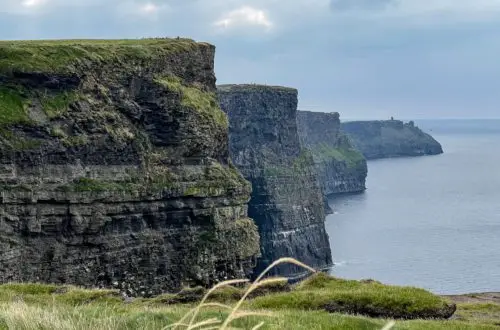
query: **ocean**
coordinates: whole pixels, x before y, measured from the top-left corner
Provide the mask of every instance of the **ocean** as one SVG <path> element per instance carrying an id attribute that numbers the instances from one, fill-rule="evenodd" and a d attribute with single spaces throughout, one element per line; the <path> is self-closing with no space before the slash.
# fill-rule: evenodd
<path id="1" fill-rule="evenodd" d="M 331 274 L 342 278 L 357 279 L 375 279 L 387 284 L 418 286 L 439 294 L 458 294 L 480 292 L 500 292 L 500 120 L 478 120 L 430 121 L 416 121 L 417 125 L 434 136 L 443 145 L 444 155 L 410 158 L 389 159 L 370 161 L 366 193 L 337 197 L 329 201 L 335 213 L 327 217 L 326 225 L 330 239 L 335 266 Z"/>

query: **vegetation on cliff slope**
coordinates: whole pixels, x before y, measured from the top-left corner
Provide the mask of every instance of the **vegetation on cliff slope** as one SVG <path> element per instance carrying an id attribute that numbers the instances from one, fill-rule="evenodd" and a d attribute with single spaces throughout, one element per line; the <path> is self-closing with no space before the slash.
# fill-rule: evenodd
<path id="1" fill-rule="evenodd" d="M 218 124 L 226 128 L 229 126 L 227 115 L 219 108 L 216 93 L 206 92 L 197 88 L 185 85 L 179 77 L 171 76 L 165 77 L 156 78 L 155 81 L 170 90 L 179 94 L 181 99 L 181 105 L 197 111 L 213 120 Z"/>
<path id="2" fill-rule="evenodd" d="M 8 88 L 4 86 L 0 86 L 0 124 L 7 124 L 26 123 L 30 122 L 25 109 L 25 105 L 22 98 L 14 89 Z"/>
<path id="3" fill-rule="evenodd" d="M 283 164 L 279 165 L 275 164 L 268 164 L 264 165 L 264 174 L 269 177 L 282 176 L 284 177 L 289 176 L 301 176 L 305 174 L 310 173 L 313 165 L 313 160 L 311 152 L 307 149 L 303 149 L 298 156 L 292 158 L 288 160 L 288 164 Z"/>
<path id="4" fill-rule="evenodd" d="M 365 161 L 364 156 L 360 152 L 353 148 L 343 147 L 343 146 L 335 148 L 324 144 L 320 144 L 311 150 L 316 160 L 324 161 L 328 161 L 332 159 L 332 158 L 339 162 L 342 162 L 346 164 L 348 168 L 353 168 L 357 166 L 361 163 Z"/>

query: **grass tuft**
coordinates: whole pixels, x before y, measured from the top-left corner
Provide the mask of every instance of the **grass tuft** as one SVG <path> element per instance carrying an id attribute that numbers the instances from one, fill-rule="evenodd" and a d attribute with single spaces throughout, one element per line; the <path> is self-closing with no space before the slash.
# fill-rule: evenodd
<path id="1" fill-rule="evenodd" d="M 180 95 L 181 99 L 181 105 L 189 109 L 195 110 L 200 114 L 210 119 L 218 125 L 226 129 L 228 128 L 229 122 L 226 114 L 220 109 L 216 93 L 208 92 L 195 87 L 185 85 L 179 77 L 171 76 L 166 77 L 160 77 L 155 79 L 155 82 L 165 87 L 170 91 L 174 92 Z"/>
<path id="2" fill-rule="evenodd" d="M 44 111 L 48 118 L 53 119 L 58 118 L 67 112 L 70 105 L 74 102 L 78 100 L 78 94 L 75 92 L 62 92 L 54 95 L 50 95 L 44 94 L 41 98 L 41 103 Z"/>
<path id="3" fill-rule="evenodd" d="M 26 105 L 23 98 L 16 89 L 0 86 L 0 125 L 19 124 L 25 123 L 29 123 L 30 121 L 26 111 Z"/>
<path id="4" fill-rule="evenodd" d="M 422 289 L 407 287 L 388 286 L 375 282 L 363 282 L 346 280 L 334 278 L 323 273 L 319 273 L 301 283 L 291 292 L 265 296 L 256 299 L 250 304 L 255 308 L 277 309 L 326 310 L 332 312 L 340 312 L 379 317 L 390 317 L 411 319 L 420 318 L 447 318 L 454 312 L 453 305 L 446 300 Z"/>

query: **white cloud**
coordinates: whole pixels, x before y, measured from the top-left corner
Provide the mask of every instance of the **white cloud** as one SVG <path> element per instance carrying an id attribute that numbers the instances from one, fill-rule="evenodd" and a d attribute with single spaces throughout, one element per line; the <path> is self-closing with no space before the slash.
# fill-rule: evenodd
<path id="1" fill-rule="evenodd" d="M 158 6 L 152 3 L 146 3 L 139 8 L 142 13 L 147 14 L 153 14 L 157 12 L 158 12 L 159 8 Z"/>
<path id="2" fill-rule="evenodd" d="M 25 7 L 36 7 L 41 5 L 47 1 L 44 0 L 25 0 L 20 4 Z"/>
<path id="3" fill-rule="evenodd" d="M 227 13 L 213 24 L 218 27 L 225 29 L 236 27 L 247 26 L 254 26 L 263 27 L 269 29 L 274 25 L 269 18 L 265 11 L 248 6 L 244 6 L 240 8 Z"/>
<path id="4" fill-rule="evenodd" d="M 158 20 L 161 16 L 169 12 L 171 8 L 167 4 L 163 3 L 131 1 L 129 1 L 122 3 L 116 3 L 116 11 L 119 15 L 126 16 L 130 18 L 136 18 L 150 20 L 154 21 Z"/>

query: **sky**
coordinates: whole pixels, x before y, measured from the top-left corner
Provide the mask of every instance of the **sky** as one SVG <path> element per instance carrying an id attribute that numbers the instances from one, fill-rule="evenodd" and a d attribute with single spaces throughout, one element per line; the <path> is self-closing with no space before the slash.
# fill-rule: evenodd
<path id="1" fill-rule="evenodd" d="M 299 90 L 299 109 L 315 111 L 339 111 L 343 119 L 384 119 L 392 117 L 404 119 L 439 118 L 500 118 L 500 0 L 144 0 L 0 0 L 0 39 L 110 38 L 167 37 L 183 36 L 216 44 L 216 72 L 218 83 L 256 83 L 294 87 Z"/>

